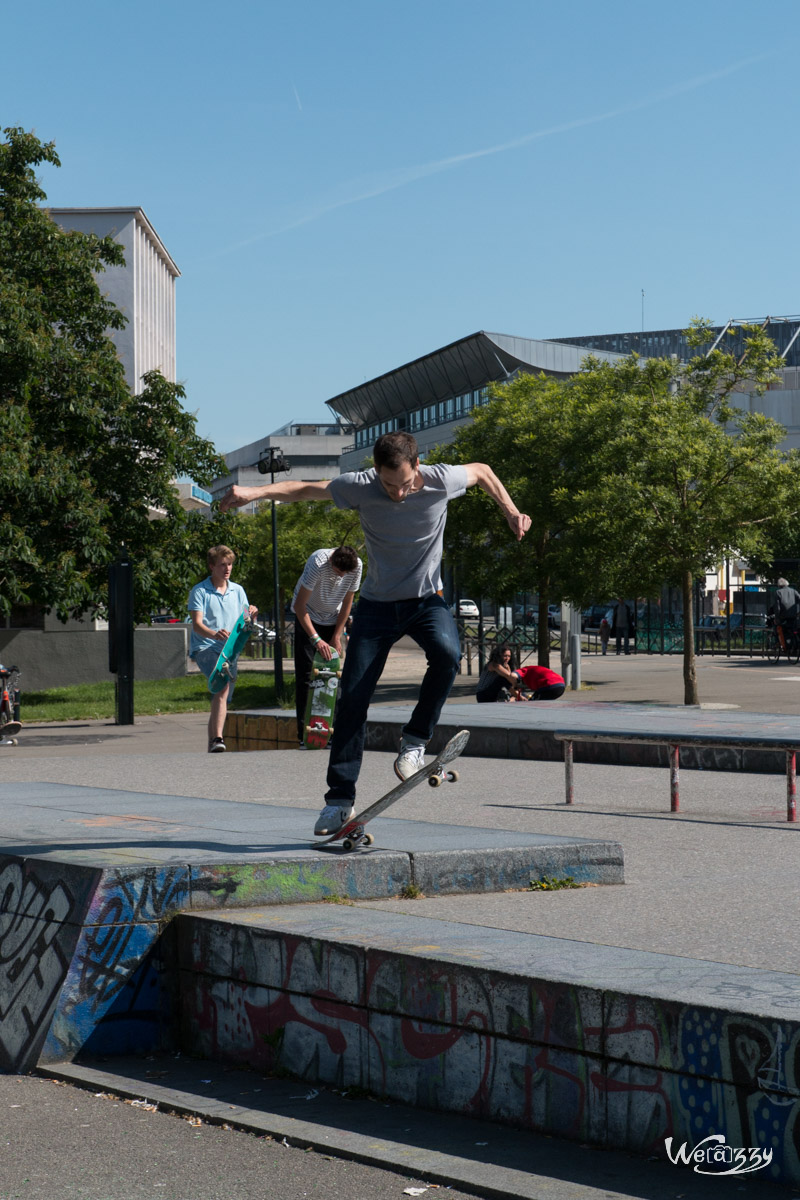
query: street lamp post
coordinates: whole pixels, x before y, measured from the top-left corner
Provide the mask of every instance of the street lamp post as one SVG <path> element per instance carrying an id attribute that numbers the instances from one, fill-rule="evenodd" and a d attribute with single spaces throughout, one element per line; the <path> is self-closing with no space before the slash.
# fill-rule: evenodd
<path id="1" fill-rule="evenodd" d="M 274 675 L 276 698 L 280 704 L 284 698 L 283 663 L 283 615 L 280 603 L 277 539 L 276 501 L 272 500 L 271 522 L 274 590 L 273 600 L 274 604 L 276 632 L 275 642 Z M 257 466 L 259 473 L 264 474 L 270 473 L 270 484 L 274 484 L 275 474 L 291 470 L 289 461 L 284 458 L 279 447 L 269 447 L 264 458 L 259 460 Z"/>

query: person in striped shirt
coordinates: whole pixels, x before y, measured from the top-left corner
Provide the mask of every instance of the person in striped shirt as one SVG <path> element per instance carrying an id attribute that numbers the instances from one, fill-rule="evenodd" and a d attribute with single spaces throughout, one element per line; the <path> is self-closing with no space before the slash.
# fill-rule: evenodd
<path id="1" fill-rule="evenodd" d="M 341 546 L 337 548 L 316 550 L 309 557 L 295 588 L 291 607 L 295 617 L 295 655 L 296 711 L 299 744 L 303 744 L 305 710 L 315 652 L 329 661 L 334 652 L 342 657 L 342 633 L 351 611 L 354 594 L 358 591 L 361 582 L 362 562 L 353 546 Z"/>

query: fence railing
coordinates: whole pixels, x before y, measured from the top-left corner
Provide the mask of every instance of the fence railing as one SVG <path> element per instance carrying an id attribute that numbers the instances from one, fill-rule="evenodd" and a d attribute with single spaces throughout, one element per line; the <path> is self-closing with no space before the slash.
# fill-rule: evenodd
<path id="1" fill-rule="evenodd" d="M 479 663 L 486 660 L 494 646 L 501 643 L 513 647 L 519 665 L 538 653 L 537 625 L 530 623 L 508 626 L 485 622 L 482 638 L 476 622 L 458 619 L 463 650 L 463 669 L 468 675 L 480 669 Z M 631 639 L 631 648 L 635 653 L 664 655 L 683 654 L 684 632 L 682 623 L 665 621 L 663 625 L 637 628 Z M 770 627 L 759 626 L 733 630 L 730 636 L 730 655 L 757 657 L 767 655 L 772 633 Z M 728 655 L 727 627 L 710 628 L 698 626 L 694 629 L 696 655 Z M 602 654 L 602 643 L 598 631 L 592 630 L 581 633 L 581 654 Z M 561 650 L 560 629 L 548 629 L 550 652 Z M 613 653 L 614 641 L 613 637 L 609 644 Z"/>

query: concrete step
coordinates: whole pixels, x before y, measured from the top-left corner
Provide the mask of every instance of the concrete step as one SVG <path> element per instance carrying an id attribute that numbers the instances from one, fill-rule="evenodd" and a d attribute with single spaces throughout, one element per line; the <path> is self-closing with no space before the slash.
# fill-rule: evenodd
<path id="1" fill-rule="evenodd" d="M 171 999 L 164 985 L 170 966 L 172 918 L 184 910 L 209 911 L 336 899 L 388 898 L 414 887 L 432 895 L 523 888 L 540 875 L 570 874 L 582 882 L 622 883 L 623 852 L 618 843 L 380 818 L 372 823 L 375 846 L 348 854 L 337 843 L 323 848 L 312 843 L 312 815 L 305 809 L 32 782 L 24 788 L 0 785 L 5 824 L 0 844 L 0 895 L 2 902 L 0 986 L 0 1070 L 28 1070 L 39 1062 L 63 1061 L 90 1044 L 98 1052 L 118 1054 L 168 1045 L 172 1034 Z"/>
<path id="2" fill-rule="evenodd" d="M 309 905 L 212 914 L 182 914 L 175 923 L 182 1047 L 209 1059 L 271 1072 L 289 1071 L 308 1082 L 356 1088 L 412 1106 L 479 1117 L 611 1149 L 665 1157 L 667 1138 L 690 1147 L 712 1135 L 723 1134 L 730 1148 L 754 1147 L 771 1156 L 762 1178 L 789 1184 L 800 1183 L 793 1131 L 800 1116 L 800 1083 L 794 1069 L 800 1041 L 800 976 L 480 927 L 348 905 Z"/>

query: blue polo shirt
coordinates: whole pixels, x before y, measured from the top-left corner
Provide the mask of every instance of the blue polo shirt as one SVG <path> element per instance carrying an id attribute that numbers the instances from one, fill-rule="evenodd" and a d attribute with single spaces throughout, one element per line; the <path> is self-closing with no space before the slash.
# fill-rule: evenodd
<path id="1" fill-rule="evenodd" d="M 210 576 L 194 586 L 189 595 L 188 612 L 199 611 L 204 624 L 215 630 L 224 629 L 231 630 L 245 608 L 249 608 L 246 593 L 240 585 L 229 581 L 226 591 L 222 593 L 215 589 Z M 192 628 L 190 640 L 190 658 L 194 656 L 198 651 L 212 647 L 220 647 L 219 641 L 196 634 Z"/>

